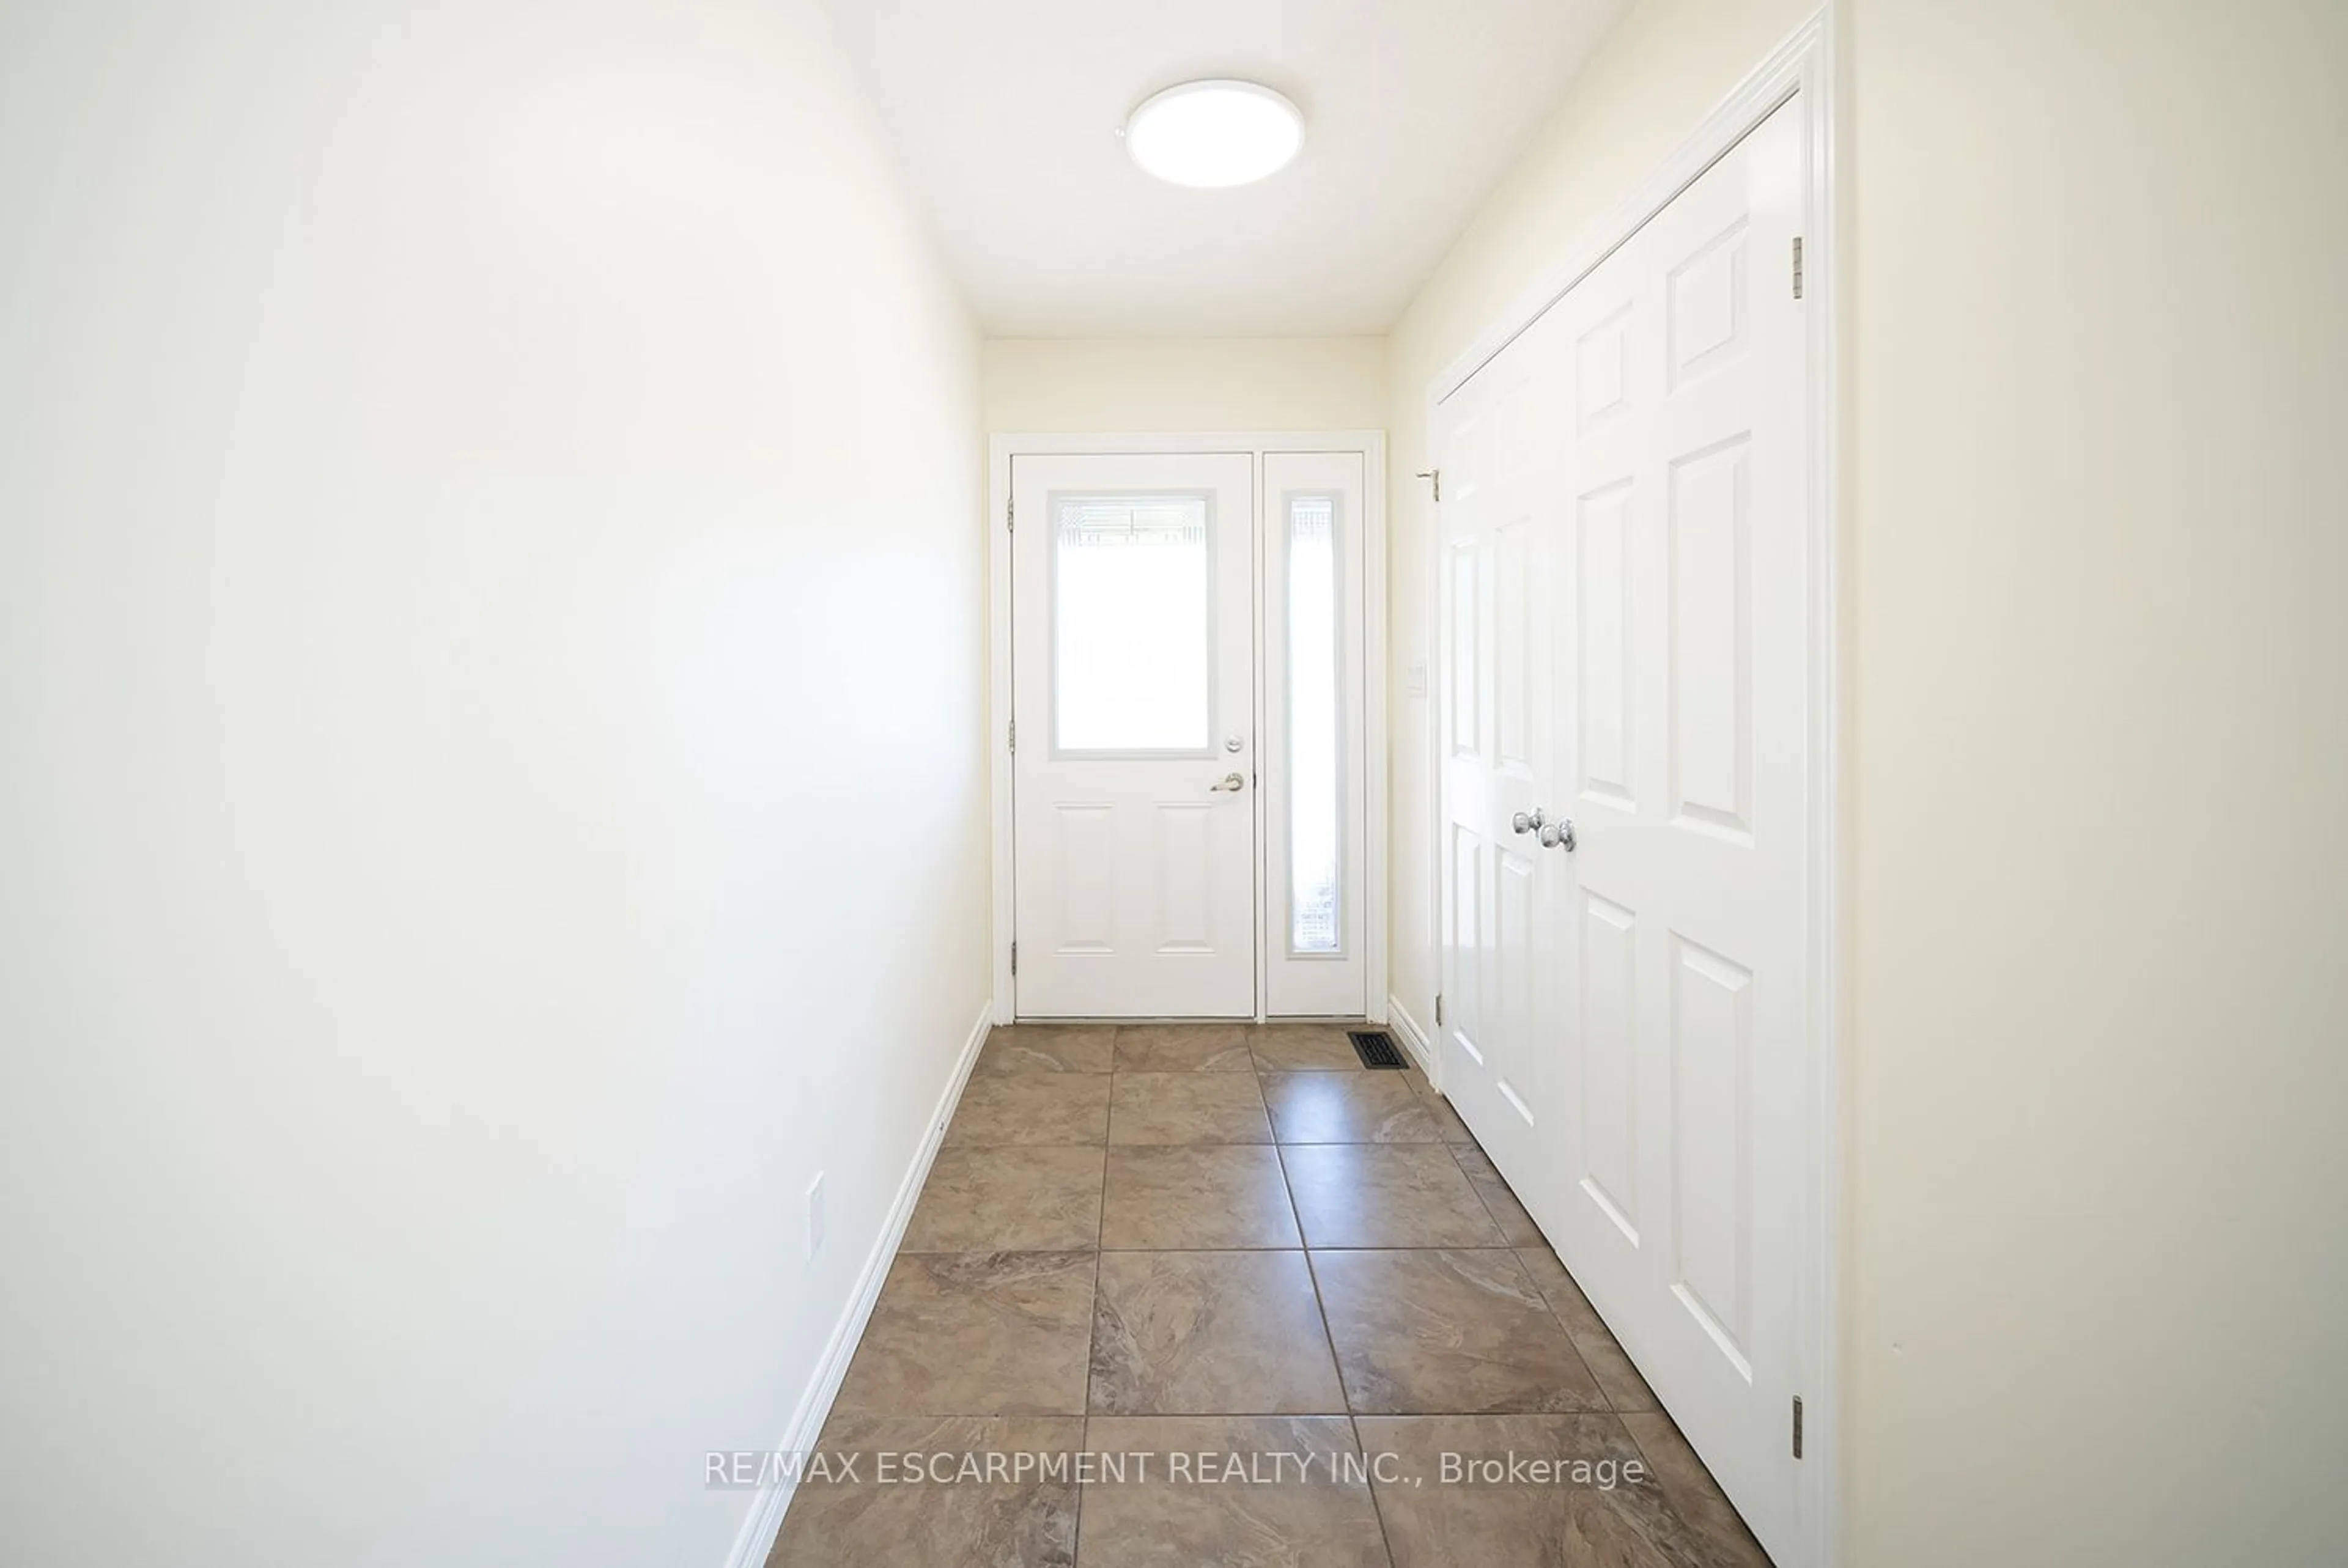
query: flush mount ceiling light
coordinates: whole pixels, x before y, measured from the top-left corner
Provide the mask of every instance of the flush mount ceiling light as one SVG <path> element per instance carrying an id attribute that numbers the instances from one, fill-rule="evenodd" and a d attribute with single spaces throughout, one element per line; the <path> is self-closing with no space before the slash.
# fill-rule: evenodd
<path id="1" fill-rule="evenodd" d="M 1290 162 L 1302 146 L 1303 117 L 1296 106 L 1282 95 L 1261 85 L 1239 80 L 1202 80 L 1170 87 L 1145 100 L 1129 117 L 1124 134 L 1128 153 L 1140 169 L 1169 182 L 1193 188 L 1226 188 L 1264 179 Z"/>

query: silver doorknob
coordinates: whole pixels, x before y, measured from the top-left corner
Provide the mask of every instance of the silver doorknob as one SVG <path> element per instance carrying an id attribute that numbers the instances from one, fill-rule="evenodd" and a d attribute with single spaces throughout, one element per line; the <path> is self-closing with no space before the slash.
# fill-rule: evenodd
<path id="1" fill-rule="evenodd" d="M 1540 830 L 1540 842 L 1544 848 L 1561 848 L 1570 854 L 1578 847 L 1578 839 L 1572 821 L 1569 818 L 1546 825 Z"/>
<path id="2" fill-rule="evenodd" d="M 1538 808 L 1529 814 L 1521 812 L 1515 814 L 1511 820 L 1513 831 L 1519 835 L 1539 830 L 1543 827 L 1547 820 L 1542 810 Z"/>
<path id="3" fill-rule="evenodd" d="M 1210 793 L 1230 792 L 1239 792 L 1244 788 L 1246 781 L 1243 774 L 1237 772 L 1230 773 L 1221 782 L 1210 786 Z"/>

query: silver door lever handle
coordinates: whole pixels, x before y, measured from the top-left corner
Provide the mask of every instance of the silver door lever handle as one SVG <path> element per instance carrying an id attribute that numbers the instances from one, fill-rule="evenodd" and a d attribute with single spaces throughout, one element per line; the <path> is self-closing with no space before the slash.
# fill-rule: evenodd
<path id="1" fill-rule="evenodd" d="M 1237 772 L 1230 773 L 1221 782 L 1210 786 L 1210 793 L 1230 792 L 1239 792 L 1244 788 L 1246 781 L 1243 774 Z"/>

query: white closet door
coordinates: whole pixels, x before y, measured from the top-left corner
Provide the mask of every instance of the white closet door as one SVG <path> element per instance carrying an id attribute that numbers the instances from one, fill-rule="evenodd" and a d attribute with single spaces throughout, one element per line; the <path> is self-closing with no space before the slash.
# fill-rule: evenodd
<path id="1" fill-rule="evenodd" d="M 1551 907 L 1536 813 L 1555 795 L 1550 676 L 1560 446 L 1554 436 L 1564 395 L 1546 320 L 1523 334 L 1445 405 L 1441 415 L 1440 582 L 1445 639 L 1438 708 L 1442 764 L 1440 884 L 1445 974 L 1438 1040 L 1446 1090 L 1497 1161 L 1512 1174 L 1535 1169 L 1556 1140 L 1563 1109 L 1553 1098 L 1559 1060 L 1548 1020 L 1555 994 Z"/>
<path id="2" fill-rule="evenodd" d="M 1444 898 L 1454 947 L 1446 992 L 1445 1071 L 1464 1115 L 1765 1546 L 1791 1553 L 1802 1537 L 1791 1416 L 1800 1385 L 1801 1201 L 1812 1134 L 1807 1120 L 1810 627 L 1806 343 L 1789 264 L 1804 207 L 1804 105 L 1785 105 L 1606 260 L 1440 410 L 1447 625 Z M 1506 830 L 1518 811 L 1572 819 L 1575 846 L 1540 849 Z"/>

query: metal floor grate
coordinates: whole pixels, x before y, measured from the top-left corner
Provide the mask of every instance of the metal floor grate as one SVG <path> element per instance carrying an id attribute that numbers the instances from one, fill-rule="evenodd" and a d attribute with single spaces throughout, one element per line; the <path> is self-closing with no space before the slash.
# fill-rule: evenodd
<path id="1" fill-rule="evenodd" d="M 1381 1030 L 1348 1030 L 1350 1040 L 1365 1067 L 1375 1069 L 1401 1069 L 1408 1066 L 1408 1061 L 1387 1032 Z"/>

